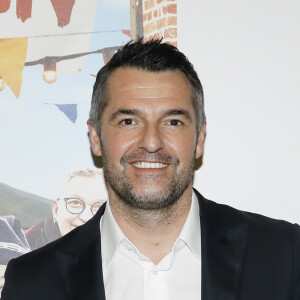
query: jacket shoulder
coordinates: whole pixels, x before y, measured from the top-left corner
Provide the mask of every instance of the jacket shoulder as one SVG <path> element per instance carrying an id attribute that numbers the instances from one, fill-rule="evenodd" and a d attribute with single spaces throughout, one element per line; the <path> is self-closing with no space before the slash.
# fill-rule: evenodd
<path id="1" fill-rule="evenodd" d="M 196 190 L 194 190 L 198 198 L 200 207 L 200 216 L 206 219 L 207 221 L 223 227 L 225 227 L 241 223 L 245 223 L 249 226 L 255 228 L 260 228 L 265 230 L 272 229 L 278 233 L 283 232 L 290 232 L 294 230 L 298 231 L 299 226 L 286 221 L 272 218 L 255 213 L 240 210 L 224 204 L 220 204 L 205 198 Z"/>
<path id="2" fill-rule="evenodd" d="M 26 275 L 26 273 L 41 273 L 37 270 L 43 270 L 44 267 L 51 268 L 56 266 L 57 254 L 62 252 L 74 256 L 78 256 L 85 252 L 88 247 L 96 240 L 100 240 L 100 219 L 103 214 L 105 209 L 105 204 L 99 210 L 97 214 L 85 224 L 76 228 L 64 236 L 57 239 L 40 248 L 32 251 L 12 260 L 8 263 L 7 273 L 21 274 Z"/>

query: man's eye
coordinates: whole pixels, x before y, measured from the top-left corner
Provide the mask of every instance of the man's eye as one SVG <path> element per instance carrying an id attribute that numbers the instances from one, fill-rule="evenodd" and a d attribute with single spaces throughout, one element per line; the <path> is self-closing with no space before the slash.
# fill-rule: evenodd
<path id="1" fill-rule="evenodd" d="M 167 123 L 169 123 L 169 125 L 176 127 L 180 126 L 181 124 L 182 126 L 182 122 L 178 120 L 171 120 Z"/>
<path id="2" fill-rule="evenodd" d="M 134 120 L 130 119 L 125 119 L 121 121 L 120 124 L 124 126 L 126 126 L 135 125 L 136 123 Z"/>
<path id="3" fill-rule="evenodd" d="M 69 202 L 68 200 L 68 205 L 69 205 L 73 207 L 75 207 L 82 206 L 82 202 L 79 200 L 70 200 Z"/>

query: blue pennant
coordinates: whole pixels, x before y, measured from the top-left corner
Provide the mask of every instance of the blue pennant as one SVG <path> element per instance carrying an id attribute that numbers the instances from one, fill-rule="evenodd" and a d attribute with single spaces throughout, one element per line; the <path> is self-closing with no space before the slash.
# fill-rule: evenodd
<path id="1" fill-rule="evenodd" d="M 68 117 L 71 122 L 75 124 L 77 117 L 77 104 L 55 104 L 58 108 L 61 111 Z"/>

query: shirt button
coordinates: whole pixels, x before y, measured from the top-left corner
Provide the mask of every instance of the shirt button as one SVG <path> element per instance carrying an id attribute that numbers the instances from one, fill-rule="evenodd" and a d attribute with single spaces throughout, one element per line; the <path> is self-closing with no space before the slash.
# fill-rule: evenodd
<path id="1" fill-rule="evenodd" d="M 157 271 L 153 271 L 154 276 L 155 275 L 158 275 L 158 272 Z"/>

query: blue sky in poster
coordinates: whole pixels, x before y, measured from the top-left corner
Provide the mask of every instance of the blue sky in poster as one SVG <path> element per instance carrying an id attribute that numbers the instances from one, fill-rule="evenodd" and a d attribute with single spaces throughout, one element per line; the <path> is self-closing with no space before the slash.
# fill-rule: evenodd
<path id="1" fill-rule="evenodd" d="M 103 64 L 102 54 L 87 55 L 82 71 L 74 74 L 59 74 L 56 83 L 48 84 L 43 81 L 43 69 L 34 67 L 24 67 L 22 89 L 18 100 L 7 86 L 0 94 L 0 135 L 1 139 L 0 156 L 1 163 L 0 174 L 0 181 L 19 189 L 52 199 L 57 196 L 58 189 L 68 173 L 75 169 L 93 165 L 90 153 L 86 122 L 88 115 L 93 84 L 95 79 L 91 74 L 96 74 Z M 129 41 L 129 37 L 121 31 L 130 29 L 130 22 L 129 1 L 122 0 L 116 1 L 102 0 L 98 3 L 92 38 L 89 47 L 89 52 L 106 47 L 121 45 Z M 65 105 L 67 104 L 75 104 L 77 111 L 77 118 L 74 124 L 57 105 Z"/>

